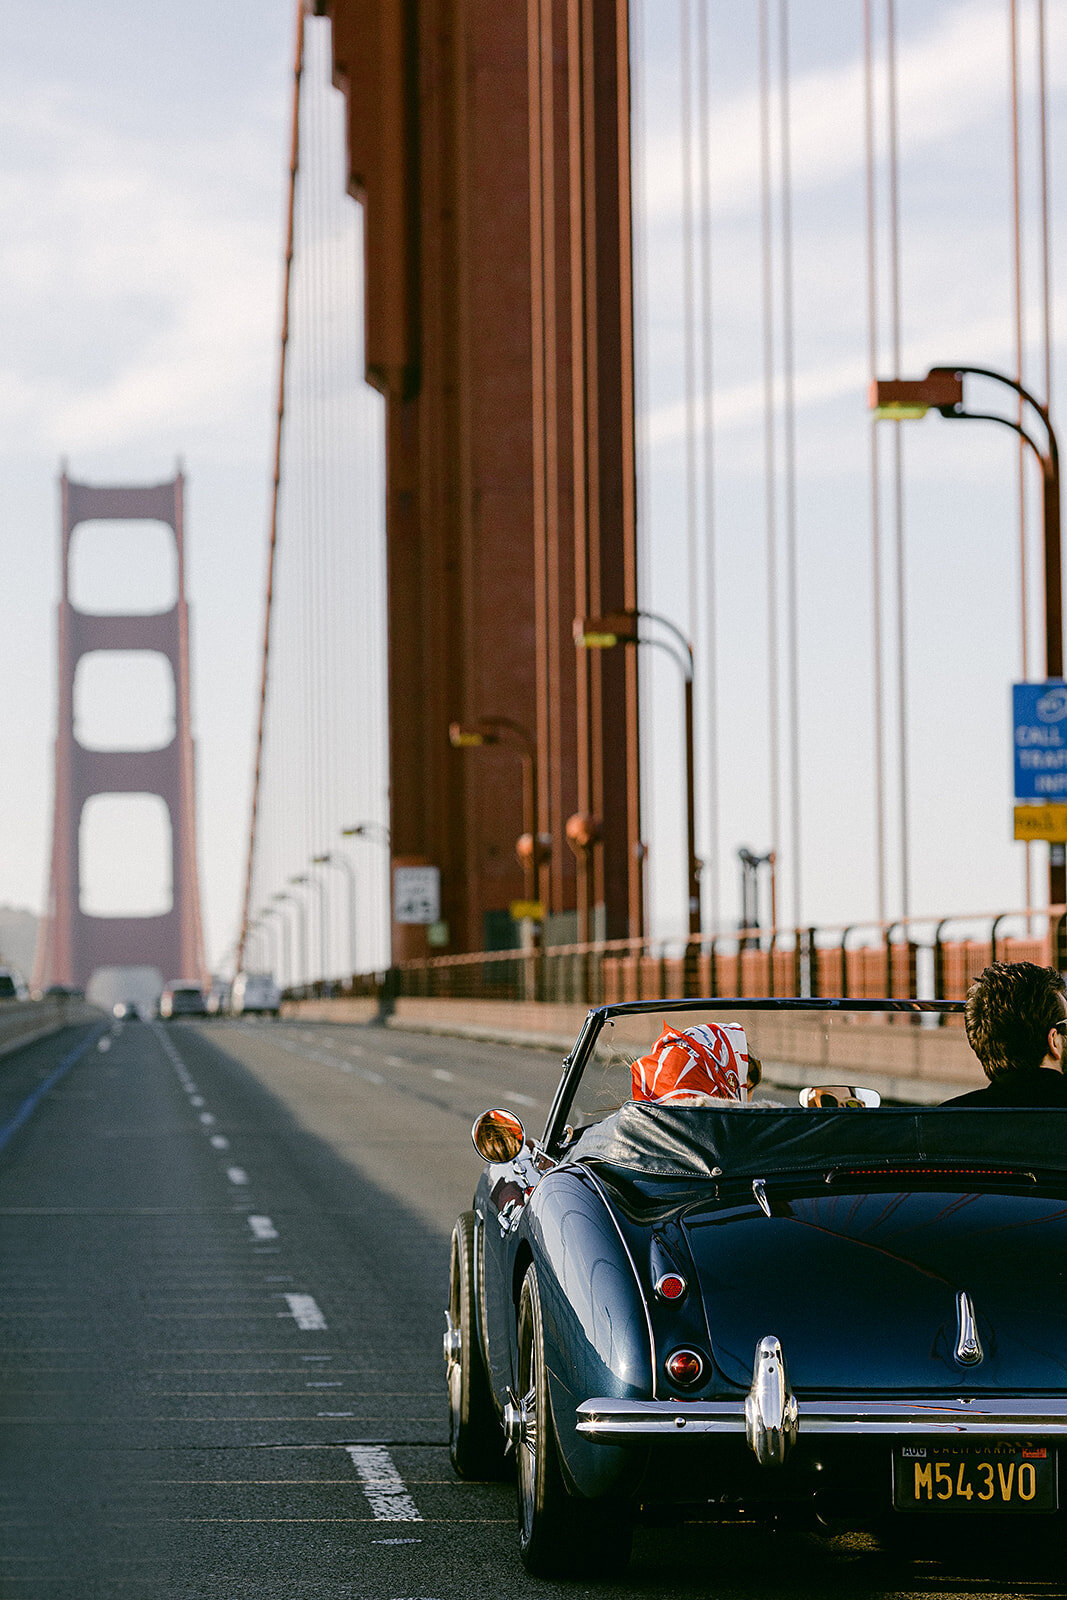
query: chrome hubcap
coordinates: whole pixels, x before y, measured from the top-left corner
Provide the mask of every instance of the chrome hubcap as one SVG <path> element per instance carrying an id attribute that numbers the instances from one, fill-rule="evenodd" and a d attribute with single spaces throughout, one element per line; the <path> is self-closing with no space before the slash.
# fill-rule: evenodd
<path id="1" fill-rule="evenodd" d="M 503 1424 L 507 1448 L 518 1447 L 521 1443 L 533 1457 L 536 1449 L 536 1390 L 532 1387 L 519 1399 L 511 1390 L 503 1412 Z"/>
<path id="2" fill-rule="evenodd" d="M 462 1331 L 454 1322 L 450 1313 L 446 1312 L 446 1328 L 443 1338 L 443 1354 L 450 1375 L 454 1367 L 458 1365 L 462 1352 Z"/>

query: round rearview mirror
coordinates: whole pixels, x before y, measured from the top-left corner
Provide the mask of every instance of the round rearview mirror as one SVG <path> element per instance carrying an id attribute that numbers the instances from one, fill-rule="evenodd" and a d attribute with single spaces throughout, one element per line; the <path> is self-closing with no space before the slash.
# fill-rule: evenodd
<path id="1" fill-rule="evenodd" d="M 523 1125 L 519 1118 L 509 1111 L 500 1109 L 491 1109 L 482 1113 L 473 1124 L 472 1137 L 476 1150 L 486 1163 L 497 1163 L 513 1160 L 518 1154 L 526 1141 Z"/>
<path id="2" fill-rule="evenodd" d="M 820 1085 L 803 1088 L 799 1093 L 799 1104 L 806 1109 L 853 1109 L 874 1108 L 880 1106 L 880 1094 L 875 1090 L 861 1087 Z"/>

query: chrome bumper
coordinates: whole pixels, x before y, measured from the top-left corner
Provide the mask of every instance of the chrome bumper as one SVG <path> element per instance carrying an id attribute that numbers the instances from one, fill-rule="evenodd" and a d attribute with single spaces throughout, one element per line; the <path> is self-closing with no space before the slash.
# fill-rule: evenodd
<path id="1" fill-rule="evenodd" d="M 1067 1436 L 1067 1396 L 1008 1397 L 929 1401 L 924 1399 L 870 1400 L 796 1400 L 795 1435 L 857 1434 L 1014 1436 Z M 577 1409 L 577 1433 L 595 1442 L 616 1443 L 668 1434 L 744 1434 L 751 1429 L 744 1400 L 700 1402 L 630 1401 L 607 1398 L 586 1400 Z"/>

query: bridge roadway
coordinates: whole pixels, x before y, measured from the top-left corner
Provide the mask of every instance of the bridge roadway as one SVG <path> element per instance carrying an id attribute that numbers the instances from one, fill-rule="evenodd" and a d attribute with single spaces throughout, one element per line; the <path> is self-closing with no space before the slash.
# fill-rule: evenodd
<path id="1" fill-rule="evenodd" d="M 825 1596 L 1026 1597 L 1063 1593 L 1047 1562 L 1001 1540 L 995 1549 L 891 1555 L 869 1538 L 766 1533 L 755 1527 L 640 1529 L 625 1583 L 546 1585 L 526 1577 L 517 1559 L 511 1486 L 460 1483 L 448 1467 L 440 1348 L 447 1239 L 453 1216 L 468 1204 L 478 1165 L 467 1136 L 472 1117 L 489 1103 L 521 1105 L 536 1123 L 559 1070 L 553 1054 L 351 1026 L 247 1022 L 113 1025 L 105 1021 L 35 1043 L 0 1062 L 0 1600 L 148 1600 L 463 1600 L 476 1596 L 714 1596 L 722 1600 L 823 1600 Z"/>

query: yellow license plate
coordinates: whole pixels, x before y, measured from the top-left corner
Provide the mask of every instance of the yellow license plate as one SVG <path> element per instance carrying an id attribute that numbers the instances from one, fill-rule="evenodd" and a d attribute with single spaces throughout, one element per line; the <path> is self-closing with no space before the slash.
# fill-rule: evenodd
<path id="1" fill-rule="evenodd" d="M 905 1512 L 1000 1513 L 1052 1512 L 1058 1508 L 1057 1452 L 1051 1447 L 1013 1442 L 1002 1444 L 992 1442 L 981 1444 L 897 1446 L 893 1452 L 894 1509 Z"/>

